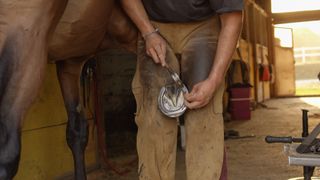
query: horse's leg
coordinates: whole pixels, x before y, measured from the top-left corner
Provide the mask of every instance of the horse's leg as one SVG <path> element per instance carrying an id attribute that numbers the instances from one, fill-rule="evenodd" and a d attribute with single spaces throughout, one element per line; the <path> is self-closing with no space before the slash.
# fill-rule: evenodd
<path id="1" fill-rule="evenodd" d="M 20 155 L 20 137 L 21 123 L 26 111 L 37 96 L 37 93 L 44 76 L 45 67 L 47 62 L 46 43 L 45 38 L 36 38 L 22 30 L 18 30 L 7 37 L 0 56 L 0 179 L 12 179 L 15 174 L 16 174 L 18 167 Z"/>
<path id="2" fill-rule="evenodd" d="M 79 85 L 81 72 L 84 61 L 82 60 L 70 60 L 66 61 L 62 61 L 57 63 L 57 71 L 60 84 L 68 116 L 68 120 L 66 134 L 67 142 L 72 152 L 74 160 L 75 174 L 75 179 L 80 180 L 86 179 L 85 166 L 84 154 L 85 150 L 88 140 L 88 124 L 83 111 L 82 106 L 80 102 L 80 90 Z"/>
<path id="3" fill-rule="evenodd" d="M 67 0 L 46 0 L 14 1 L 0 0 L 0 92 L 0 180 L 8 180 L 13 178 L 17 171 L 20 157 L 20 148 L 21 122 L 27 110 L 35 99 L 44 75 L 45 68 L 47 61 L 47 41 L 66 5 Z"/>

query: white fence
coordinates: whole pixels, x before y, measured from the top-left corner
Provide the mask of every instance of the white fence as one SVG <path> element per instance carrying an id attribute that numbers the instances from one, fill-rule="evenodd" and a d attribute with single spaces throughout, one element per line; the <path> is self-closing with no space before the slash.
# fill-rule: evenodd
<path id="1" fill-rule="evenodd" d="M 305 64 L 320 63 L 320 47 L 305 47 L 301 48 L 294 48 L 294 53 L 295 63 L 298 64 Z"/>

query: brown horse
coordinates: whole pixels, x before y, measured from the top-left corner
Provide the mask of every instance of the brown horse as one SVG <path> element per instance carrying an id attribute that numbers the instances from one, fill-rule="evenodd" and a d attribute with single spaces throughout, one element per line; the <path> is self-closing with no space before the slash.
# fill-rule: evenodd
<path id="1" fill-rule="evenodd" d="M 21 123 L 27 110 L 35 99 L 41 85 L 48 60 L 56 62 L 57 66 L 57 72 L 68 116 L 67 133 L 67 142 L 73 153 L 75 168 L 75 179 L 86 179 L 84 159 L 84 153 L 88 138 L 87 122 L 85 119 L 79 95 L 79 79 L 81 70 L 88 57 L 109 46 L 114 38 L 127 45 L 135 40 L 136 31 L 119 10 L 115 9 L 113 0 L 0 0 L 0 180 L 13 179 L 18 169 L 20 154 Z"/>

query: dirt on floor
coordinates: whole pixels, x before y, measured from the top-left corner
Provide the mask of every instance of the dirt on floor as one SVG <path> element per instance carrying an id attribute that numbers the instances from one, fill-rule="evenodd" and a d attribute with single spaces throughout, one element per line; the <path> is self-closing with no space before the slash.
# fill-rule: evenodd
<path id="1" fill-rule="evenodd" d="M 288 166 L 288 158 L 284 152 L 284 144 L 267 144 L 264 139 L 268 135 L 301 137 L 302 127 L 302 114 L 301 109 L 305 109 L 309 110 L 309 132 L 320 122 L 320 97 L 315 98 L 285 98 L 268 100 L 263 103 L 258 105 L 251 113 L 251 119 L 244 121 L 230 121 L 225 123 L 226 132 L 231 130 L 239 132 L 240 138 L 230 139 L 226 139 L 226 144 L 228 164 L 228 172 L 229 180 L 287 180 L 303 176 L 302 166 Z M 120 157 L 112 159 L 113 165 L 117 170 L 123 171 L 128 170 L 127 172 L 121 175 L 110 169 L 102 168 L 89 173 L 88 180 L 137 180 L 137 158 L 135 153 L 128 153 L 128 155 L 124 155 Z M 177 170 L 176 172 L 177 180 L 185 180 L 184 152 L 178 149 L 177 158 Z M 315 168 L 315 177 L 320 175 L 320 169 Z M 125 166 L 126 162 L 132 162 L 133 159 L 133 163 Z"/>

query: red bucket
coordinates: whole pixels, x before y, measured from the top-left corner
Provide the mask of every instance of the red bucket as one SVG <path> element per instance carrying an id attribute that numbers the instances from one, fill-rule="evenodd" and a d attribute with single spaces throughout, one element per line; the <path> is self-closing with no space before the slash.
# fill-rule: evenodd
<path id="1" fill-rule="evenodd" d="M 230 88 L 230 91 L 229 108 L 228 108 L 231 115 L 231 119 L 234 120 L 248 120 L 251 118 L 250 101 L 250 87 L 242 87 L 238 88 Z"/>

